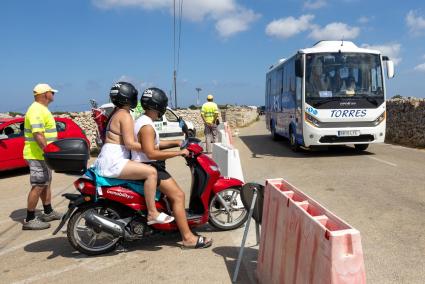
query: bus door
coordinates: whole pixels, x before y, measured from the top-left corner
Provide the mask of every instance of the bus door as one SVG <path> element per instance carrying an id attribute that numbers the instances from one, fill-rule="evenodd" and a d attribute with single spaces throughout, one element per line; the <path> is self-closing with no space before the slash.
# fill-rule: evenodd
<path id="1" fill-rule="evenodd" d="M 284 70 L 285 69 L 281 68 L 277 70 L 277 89 L 278 101 L 277 118 L 276 116 L 277 124 L 277 128 L 279 133 L 281 133 L 285 131 L 284 126 L 285 128 L 285 115 L 284 117 L 285 108 L 283 98 L 284 100 Z"/>
<path id="2" fill-rule="evenodd" d="M 297 139 L 299 140 L 303 140 L 303 104 L 302 106 L 303 98 L 303 87 L 302 89 L 303 83 L 303 63 L 302 56 L 297 56 L 295 60 L 295 73 L 295 117 L 296 127 Z M 300 143 L 304 141 L 298 141 Z M 300 70 L 297 69 L 300 68 Z"/>

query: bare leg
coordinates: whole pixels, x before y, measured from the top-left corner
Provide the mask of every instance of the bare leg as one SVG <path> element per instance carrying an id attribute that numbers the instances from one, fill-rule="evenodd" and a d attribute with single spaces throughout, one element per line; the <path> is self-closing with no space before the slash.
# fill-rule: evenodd
<path id="1" fill-rule="evenodd" d="M 160 189 L 167 197 L 171 202 L 173 213 L 183 241 L 183 245 L 189 246 L 191 245 L 195 245 L 198 239 L 198 237 L 193 234 L 188 225 L 185 209 L 185 194 L 178 185 L 173 178 L 165 180 L 161 180 Z"/>
<path id="2" fill-rule="evenodd" d="M 28 195 L 27 202 L 27 210 L 30 211 L 35 211 L 36 205 L 37 207 L 38 200 L 43 192 L 46 190 L 46 186 L 44 185 L 42 186 L 32 186 L 32 187 Z"/>
<path id="3" fill-rule="evenodd" d="M 40 197 L 44 206 L 45 205 L 51 204 L 51 186 L 50 184 L 45 187 L 45 190 L 42 191 L 40 195 Z"/>
<path id="4" fill-rule="evenodd" d="M 147 207 L 148 211 L 148 220 L 152 220 L 156 218 L 160 214 L 157 209 L 155 203 L 155 199 L 157 180 L 157 173 L 156 169 L 152 166 L 141 163 L 132 161 L 128 161 L 118 178 L 122 179 L 135 180 L 145 180 L 144 185 L 144 193 Z"/>

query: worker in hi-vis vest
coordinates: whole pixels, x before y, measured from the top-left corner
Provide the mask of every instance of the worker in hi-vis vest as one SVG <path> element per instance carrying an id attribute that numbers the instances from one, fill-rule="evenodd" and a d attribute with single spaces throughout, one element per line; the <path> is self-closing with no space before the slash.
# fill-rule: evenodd
<path id="1" fill-rule="evenodd" d="M 38 84 L 33 88 L 34 101 L 28 109 L 25 115 L 24 132 L 25 142 L 23 152 L 23 156 L 30 168 L 30 179 L 31 189 L 28 195 L 27 202 L 27 216 L 23 223 L 23 230 L 40 230 L 50 228 L 49 221 L 61 219 L 62 215 L 52 209 L 51 202 L 51 189 L 52 171 L 48 168 L 43 155 L 43 149 L 50 143 L 57 140 L 57 132 L 55 120 L 47 107 L 54 100 L 54 96 L 57 91 L 53 89 L 47 84 Z M 44 211 L 39 217 L 34 216 L 39 197 L 42 200 Z"/>
<path id="2" fill-rule="evenodd" d="M 213 102 L 213 97 L 210 93 L 207 97 L 207 101 L 202 105 L 201 112 L 202 120 L 203 118 L 205 128 L 204 129 L 206 149 L 206 153 L 212 153 L 211 144 L 216 142 L 217 132 L 218 114 L 219 116 L 218 108 L 217 104 Z"/>

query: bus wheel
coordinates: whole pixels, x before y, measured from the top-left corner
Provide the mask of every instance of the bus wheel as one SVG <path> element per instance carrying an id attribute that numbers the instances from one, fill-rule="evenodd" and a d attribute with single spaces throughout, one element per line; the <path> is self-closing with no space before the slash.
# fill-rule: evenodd
<path id="1" fill-rule="evenodd" d="M 272 139 L 275 141 L 279 141 L 281 137 L 279 137 L 281 136 L 277 134 L 274 126 L 272 124 L 271 127 L 271 131 Z"/>
<path id="2" fill-rule="evenodd" d="M 297 143 L 294 131 L 291 128 L 290 133 L 290 140 L 289 138 L 290 146 L 291 150 L 295 152 L 299 151 L 300 148 L 299 147 L 298 143 Z"/>
<path id="3" fill-rule="evenodd" d="M 359 151 L 363 151 L 367 149 L 369 145 L 370 144 L 356 144 L 354 145 L 356 150 Z"/>

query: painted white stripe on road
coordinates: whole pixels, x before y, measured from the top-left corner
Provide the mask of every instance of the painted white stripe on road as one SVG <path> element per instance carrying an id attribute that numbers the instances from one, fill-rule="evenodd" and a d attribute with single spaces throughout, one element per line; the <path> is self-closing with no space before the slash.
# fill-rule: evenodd
<path id="1" fill-rule="evenodd" d="M 69 271 L 74 270 L 81 267 L 85 270 L 90 272 L 94 272 L 99 271 L 124 262 L 141 256 L 135 253 L 129 254 L 131 253 L 126 253 L 123 255 L 111 256 L 108 259 L 104 257 L 96 258 L 85 258 L 79 261 L 78 263 L 69 265 L 60 269 L 54 270 L 44 273 L 40 274 L 21 280 L 17 282 L 12 282 L 15 284 L 23 284 L 30 283 L 44 279 L 53 277 Z"/>
<path id="2" fill-rule="evenodd" d="M 32 239 L 31 240 L 20 244 L 7 249 L 1 250 L 0 251 L 0 256 L 4 255 L 19 249 L 25 247 L 25 246 L 47 238 L 48 236 L 52 236 L 52 232 L 49 232 L 49 234 L 44 235 L 38 238 Z"/>
<path id="3" fill-rule="evenodd" d="M 369 158 L 382 163 L 395 167 L 397 167 L 397 164 L 392 163 L 381 159 L 369 156 L 366 156 Z"/>
<path id="4" fill-rule="evenodd" d="M 87 265 L 87 263 L 92 262 L 95 260 L 93 259 L 85 259 L 77 264 L 73 264 L 65 267 L 61 269 L 50 271 L 49 272 L 36 275 L 22 280 L 17 282 L 13 282 L 13 283 L 18 284 L 30 283 L 43 279 L 50 277 L 56 276 L 65 272 L 73 270 L 85 265 Z"/>

